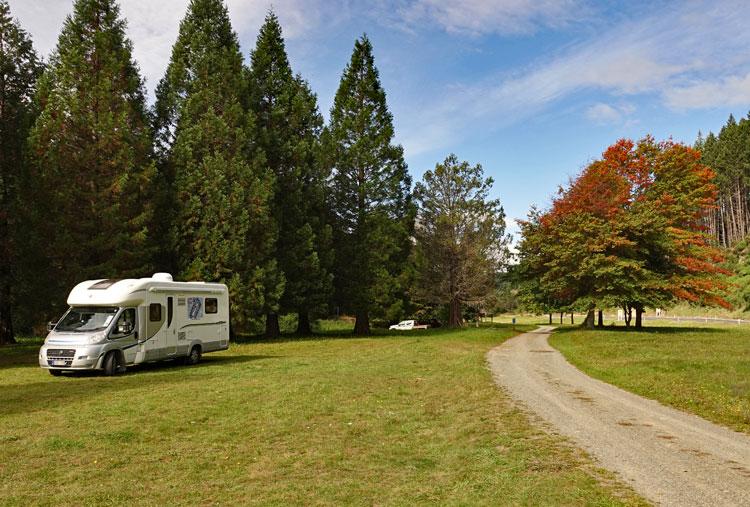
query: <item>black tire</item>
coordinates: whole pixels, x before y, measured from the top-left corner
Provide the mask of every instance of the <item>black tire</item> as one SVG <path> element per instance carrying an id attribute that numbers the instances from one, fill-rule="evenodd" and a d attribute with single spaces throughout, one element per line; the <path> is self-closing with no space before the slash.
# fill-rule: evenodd
<path id="1" fill-rule="evenodd" d="M 114 351 L 108 353 L 105 357 L 103 364 L 103 370 L 105 376 L 112 376 L 117 374 L 120 370 L 119 358 L 118 354 Z"/>
<path id="2" fill-rule="evenodd" d="M 190 353 L 185 359 L 185 363 L 188 365 L 195 365 L 200 361 L 201 357 L 201 349 L 198 345 L 191 347 Z"/>
<path id="3" fill-rule="evenodd" d="M 50 375 L 54 376 L 58 376 L 62 375 L 62 370 L 52 369 L 47 370 L 49 371 Z"/>

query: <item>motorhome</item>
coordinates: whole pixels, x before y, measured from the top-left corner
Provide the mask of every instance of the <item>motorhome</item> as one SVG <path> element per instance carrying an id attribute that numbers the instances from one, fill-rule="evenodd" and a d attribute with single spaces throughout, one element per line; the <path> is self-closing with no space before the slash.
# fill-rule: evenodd
<path id="1" fill-rule="evenodd" d="M 39 353 L 39 365 L 54 375 L 73 370 L 102 370 L 107 376 L 124 371 L 127 366 L 166 359 L 181 359 L 190 364 L 198 363 L 203 353 L 227 349 L 229 340 L 229 301 L 227 285 L 217 283 L 195 282 L 175 282 L 169 273 L 156 273 L 150 278 L 116 280 L 112 279 L 89 280 L 78 284 L 70 293 L 67 302 L 70 307 L 59 320 L 48 325 L 49 332 Z"/>

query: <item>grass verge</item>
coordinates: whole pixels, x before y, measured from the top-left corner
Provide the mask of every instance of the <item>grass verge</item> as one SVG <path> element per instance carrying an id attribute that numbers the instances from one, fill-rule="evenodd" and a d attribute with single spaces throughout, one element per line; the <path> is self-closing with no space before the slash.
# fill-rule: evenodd
<path id="1" fill-rule="evenodd" d="M 0 505 L 99 505 L 330 504 L 369 505 L 444 504 L 461 505 L 613 505 L 642 503 L 631 491 L 592 467 L 580 452 L 530 425 L 527 418 L 494 386 L 485 364 L 485 352 L 514 333 L 506 326 L 453 331 L 433 331 L 365 338 L 324 338 L 234 344 L 229 351 L 207 355 L 195 368 L 166 364 L 134 368 L 126 375 L 108 378 L 97 376 L 52 377 L 35 366 L 35 344 L 0 350 Z"/>
<path id="2" fill-rule="evenodd" d="M 706 327 L 648 327 L 641 331 L 627 331 L 623 328 L 589 331 L 577 329 L 560 329 L 553 334 L 550 343 L 562 352 L 570 362 L 591 376 L 638 394 L 695 414 L 737 430 L 750 433 L 750 331 L 746 326 Z"/>

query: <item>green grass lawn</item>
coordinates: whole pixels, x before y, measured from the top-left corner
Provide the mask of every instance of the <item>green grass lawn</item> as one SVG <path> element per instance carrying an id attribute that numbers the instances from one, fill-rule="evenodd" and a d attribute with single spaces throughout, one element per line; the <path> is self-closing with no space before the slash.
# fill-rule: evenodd
<path id="1" fill-rule="evenodd" d="M 453 332 L 435 331 L 357 339 L 340 337 L 233 344 L 229 351 L 207 355 L 199 366 L 189 367 L 166 364 L 131 369 L 126 375 L 110 378 L 98 376 L 53 377 L 35 366 L 37 343 L 0 349 L 0 505 L 117 504 L 166 505 L 306 504 L 401 505 L 421 504 L 488 505 L 610 505 L 642 503 L 632 492 L 592 466 L 579 451 L 530 425 L 527 418 L 494 385 L 485 364 L 485 352 L 514 333 L 508 328 L 484 327 Z"/>
<path id="2" fill-rule="evenodd" d="M 587 331 L 578 329 L 561 329 L 555 332 L 550 340 L 572 363 L 589 375 L 641 395 L 693 413 L 743 432 L 750 432 L 750 328 L 743 326 L 670 326 L 663 324 L 639 332 L 620 329 Z"/>

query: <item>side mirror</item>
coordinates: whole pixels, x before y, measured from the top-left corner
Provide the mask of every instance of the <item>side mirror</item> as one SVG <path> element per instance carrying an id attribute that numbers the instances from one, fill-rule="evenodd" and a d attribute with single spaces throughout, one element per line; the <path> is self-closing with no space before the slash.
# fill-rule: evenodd
<path id="1" fill-rule="evenodd" d="M 53 331 L 56 326 L 57 323 L 52 321 L 49 321 L 47 325 L 47 331 L 49 332 Z"/>
<path id="2" fill-rule="evenodd" d="M 117 330 L 118 334 L 122 334 L 126 335 L 131 333 L 133 329 L 133 327 L 132 323 L 128 322 L 123 322 L 118 324 L 118 326 Z"/>

